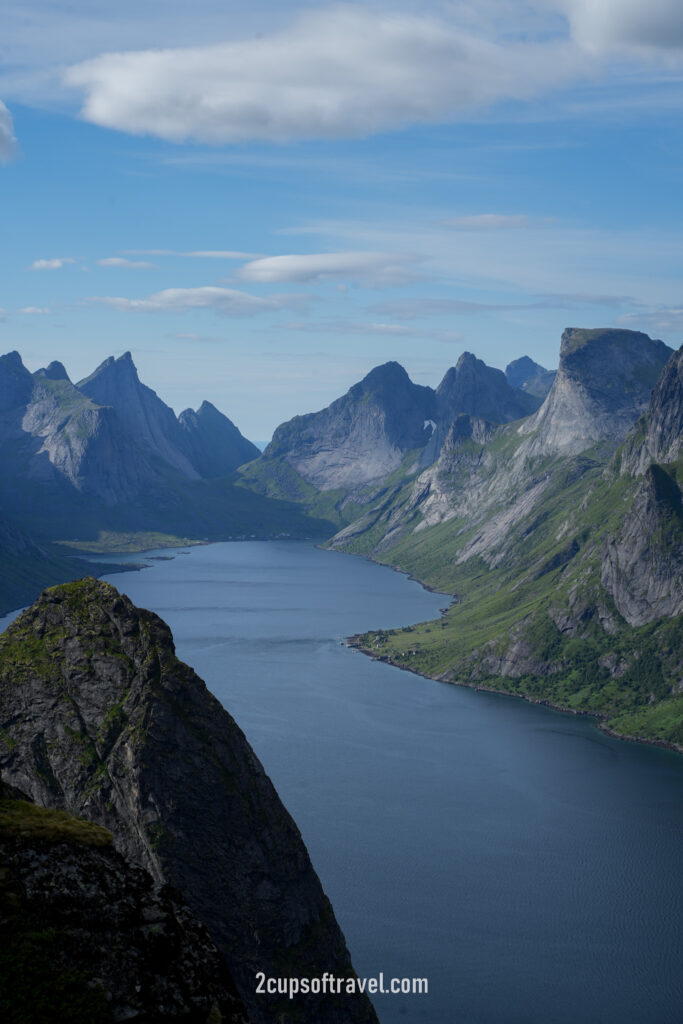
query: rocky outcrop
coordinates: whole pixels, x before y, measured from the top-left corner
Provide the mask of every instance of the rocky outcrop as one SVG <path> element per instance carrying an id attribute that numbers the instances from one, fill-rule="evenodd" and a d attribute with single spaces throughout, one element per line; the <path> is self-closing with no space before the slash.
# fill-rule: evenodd
<path id="1" fill-rule="evenodd" d="M 519 428 L 527 440 L 520 450 L 521 457 L 555 454 L 577 454 L 601 442 L 614 449 L 624 439 L 636 420 L 647 407 L 651 391 L 671 353 L 668 346 L 639 332 L 605 328 L 592 330 L 568 328 L 562 334 L 559 367 L 551 389 L 540 409 Z"/>
<path id="2" fill-rule="evenodd" d="M 122 1020 L 159 1024 L 176 1021 L 180 1024 L 247 1024 L 246 1012 L 220 953 L 205 928 L 192 913 L 179 893 L 168 886 L 157 887 L 148 873 L 132 866 L 113 849 L 110 832 L 57 811 L 43 809 L 23 800 L 20 793 L 4 786 L 0 801 L 0 1015 L 3 1021 L 36 1024 L 63 1019 L 82 1024 L 112 1024 Z"/>
<path id="3" fill-rule="evenodd" d="M 196 412 L 191 409 L 184 410 L 179 416 L 179 423 L 186 436 L 186 447 L 193 465 L 199 474 L 205 479 L 229 475 L 240 466 L 259 457 L 261 452 L 254 444 L 245 438 L 231 420 L 208 401 L 204 401 Z"/>
<path id="4" fill-rule="evenodd" d="M 155 878 L 179 888 L 224 955 L 253 1023 L 306 1021 L 329 1024 L 376 1020 L 366 997 L 305 997 L 276 1007 L 274 999 L 254 994 L 255 972 L 312 977 L 327 971 L 340 975 L 353 973 L 345 943 L 296 827 L 238 727 L 191 669 L 177 660 L 169 628 L 154 614 L 137 608 L 108 584 L 89 579 L 48 590 L 0 636 L 0 766 L 6 779 L 43 806 L 62 808 L 109 828 L 119 851 Z"/>

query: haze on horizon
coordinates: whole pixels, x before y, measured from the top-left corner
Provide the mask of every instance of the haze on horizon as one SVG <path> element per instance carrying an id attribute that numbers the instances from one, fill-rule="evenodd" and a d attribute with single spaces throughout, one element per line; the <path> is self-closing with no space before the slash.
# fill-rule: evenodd
<path id="1" fill-rule="evenodd" d="M 326 405 L 378 363 L 397 359 L 416 382 L 435 385 L 464 349 L 498 367 L 525 353 L 547 367 L 556 366 L 561 330 L 567 326 L 626 326 L 679 345 L 683 314 L 680 304 L 683 10 L 677 0 L 495 0 L 425 3 L 419 14 L 405 1 L 332 4 L 171 0 L 162 11 L 150 0 L 104 8 L 91 0 L 11 2 L 5 7 L 0 75 L 0 173 L 4 203 L 0 351 L 18 349 L 30 369 L 61 359 L 74 380 L 87 375 L 107 356 L 130 349 L 143 379 L 177 410 L 211 400 L 251 438 L 266 439 L 281 420 Z"/>

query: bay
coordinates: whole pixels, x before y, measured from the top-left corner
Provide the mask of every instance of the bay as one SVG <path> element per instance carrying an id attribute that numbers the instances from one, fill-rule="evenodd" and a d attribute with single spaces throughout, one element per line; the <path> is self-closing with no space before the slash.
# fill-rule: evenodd
<path id="1" fill-rule="evenodd" d="M 397 626 L 435 617 L 448 599 L 385 567 L 296 541 L 227 543 L 158 553 L 147 570 L 108 577 L 135 602 L 160 614 L 172 627 L 179 657 L 191 664 L 242 727 L 297 823 L 347 939 L 358 975 L 428 979 L 429 994 L 375 997 L 381 1023 L 468 1024 L 673 1024 L 682 1018 L 683 758 L 671 752 L 602 736 L 590 720 L 558 713 L 518 700 L 433 682 L 369 659 L 343 645 L 344 637 L 364 629 Z"/>

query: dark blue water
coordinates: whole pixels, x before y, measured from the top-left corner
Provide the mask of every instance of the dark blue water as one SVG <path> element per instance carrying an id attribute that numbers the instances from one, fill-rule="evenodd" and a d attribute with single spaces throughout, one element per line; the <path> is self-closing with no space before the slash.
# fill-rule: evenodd
<path id="1" fill-rule="evenodd" d="M 683 1017 L 683 756 L 602 736 L 590 722 L 506 698 L 432 682 L 370 660 L 340 645 L 346 635 L 368 628 L 406 624 L 436 615 L 446 599 L 381 566 L 298 543 L 256 542 L 202 546 L 139 572 L 109 578 L 138 604 L 154 609 L 172 626 L 180 657 L 192 664 L 241 725 L 298 824 L 344 931 L 360 976 L 428 977 L 428 996 L 389 996 L 375 999 L 382 1024 L 637 1024 L 679 1024 Z"/>

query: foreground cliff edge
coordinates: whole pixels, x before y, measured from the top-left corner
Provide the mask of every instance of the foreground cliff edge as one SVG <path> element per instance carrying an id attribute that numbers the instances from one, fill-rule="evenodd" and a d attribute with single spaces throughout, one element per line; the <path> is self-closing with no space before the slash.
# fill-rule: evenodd
<path id="1" fill-rule="evenodd" d="M 342 977 L 354 975 L 345 942 L 298 831 L 238 726 L 191 669 L 177 659 L 170 630 L 156 614 L 137 608 L 111 585 L 90 578 L 48 589 L 0 637 L 0 770 L 5 781 L 43 808 L 61 809 L 110 830 L 116 850 L 131 864 L 146 870 L 158 885 L 169 883 L 182 893 L 193 913 L 204 923 L 225 960 L 252 1024 L 299 1022 L 338 1024 L 377 1021 L 367 996 L 306 996 L 290 1000 L 255 994 L 255 975 L 259 970 L 270 976 L 320 977 L 326 971 Z"/>

